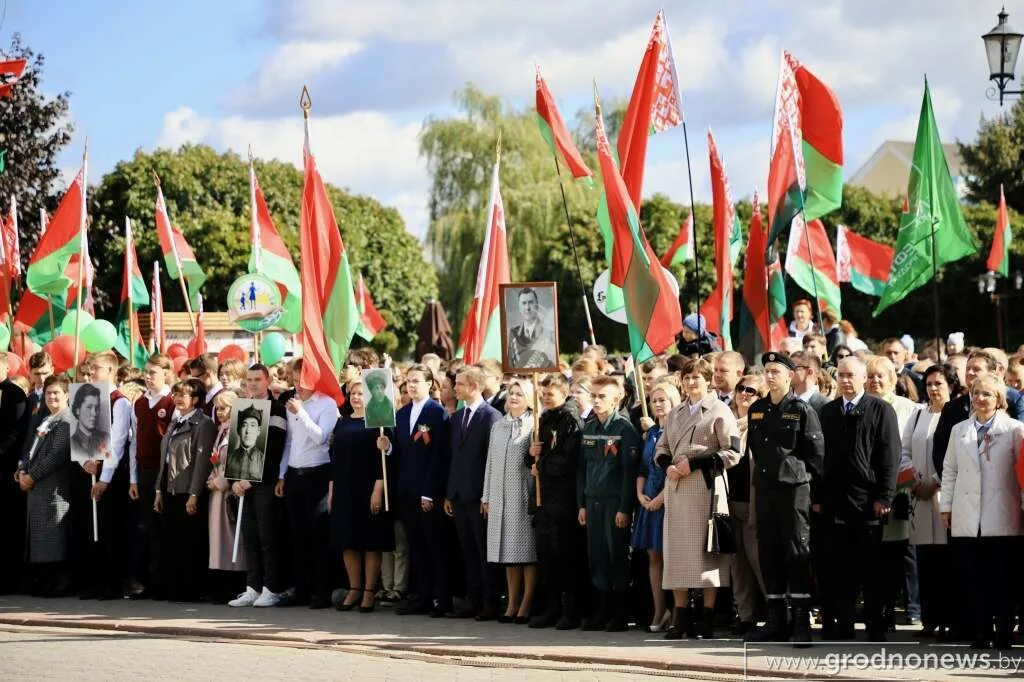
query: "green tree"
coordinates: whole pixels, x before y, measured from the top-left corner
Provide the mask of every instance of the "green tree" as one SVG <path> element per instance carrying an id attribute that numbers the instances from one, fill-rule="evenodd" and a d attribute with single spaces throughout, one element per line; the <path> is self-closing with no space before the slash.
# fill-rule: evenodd
<path id="1" fill-rule="evenodd" d="M 58 153 L 69 143 L 72 126 L 68 118 L 70 93 L 65 91 L 52 95 L 43 93 L 44 57 L 22 42 L 21 34 L 15 33 L 8 48 L 2 51 L 3 60 L 25 58 L 28 64 L 23 75 L 13 89 L 9 98 L 0 98 L 0 149 L 5 151 L 6 168 L 0 175 L 0 195 L 4 201 L 3 214 L 6 219 L 12 197 L 17 199 L 20 253 L 24 267 L 38 240 L 40 208 L 53 211 L 63 189 L 57 159 Z"/>
<path id="2" fill-rule="evenodd" d="M 1017 100 L 1007 113 L 992 119 L 981 118 L 976 139 L 973 143 L 957 143 L 966 173 L 967 198 L 972 202 L 998 202 L 1000 184 L 1003 185 L 1008 205 L 1018 210 L 1024 210 L 1024 100 Z"/>
<path id="3" fill-rule="evenodd" d="M 120 290 L 124 215 L 132 219 L 138 257 L 144 269 L 161 256 L 154 225 L 155 190 L 151 173 L 159 174 L 171 220 L 183 231 L 208 277 L 203 293 L 209 310 L 221 308 L 233 279 L 246 272 L 250 248 L 248 163 L 233 152 L 219 154 L 206 145 L 186 145 L 175 151 L 137 152 L 131 161 L 119 162 L 90 195 L 90 252 L 98 262 L 96 289 L 111 292 L 114 299 Z M 360 270 L 389 327 L 371 344 L 386 352 L 407 352 L 415 342 L 416 325 L 427 301 L 436 296 L 437 282 L 434 272 L 426 265 L 420 245 L 405 229 L 400 214 L 370 198 L 352 195 L 328 184 L 327 188 L 353 267 Z M 276 227 L 298 263 L 299 225 L 303 173 L 293 166 L 276 161 L 256 161 L 256 170 Z M 164 281 L 165 308 L 180 311 L 184 305 L 178 285 Z M 110 313 L 116 306 L 115 300 L 101 310 Z"/>

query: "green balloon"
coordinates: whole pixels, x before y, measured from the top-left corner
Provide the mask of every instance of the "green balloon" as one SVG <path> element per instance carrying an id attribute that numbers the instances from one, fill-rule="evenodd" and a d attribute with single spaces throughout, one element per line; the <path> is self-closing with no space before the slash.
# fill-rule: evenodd
<path id="1" fill-rule="evenodd" d="M 286 350 L 286 342 L 284 338 L 280 333 L 272 332 L 264 335 L 260 345 L 260 359 L 263 365 L 273 365 L 283 358 Z"/>
<path id="2" fill-rule="evenodd" d="M 11 335 L 10 330 L 6 323 L 5 324 L 0 325 L 0 351 L 4 351 L 8 350 L 9 343 Z"/>
<path id="3" fill-rule="evenodd" d="M 92 321 L 83 329 L 81 338 L 86 350 L 91 353 L 96 353 L 110 350 L 113 346 L 117 337 L 117 332 L 114 326 L 109 321 L 100 319 Z"/>
<path id="4" fill-rule="evenodd" d="M 87 326 L 94 321 L 94 317 L 86 311 L 72 310 L 66 314 L 61 325 L 61 333 L 69 336 L 74 337 L 76 333 L 76 318 L 80 313 L 81 317 L 80 329 L 83 334 Z"/>

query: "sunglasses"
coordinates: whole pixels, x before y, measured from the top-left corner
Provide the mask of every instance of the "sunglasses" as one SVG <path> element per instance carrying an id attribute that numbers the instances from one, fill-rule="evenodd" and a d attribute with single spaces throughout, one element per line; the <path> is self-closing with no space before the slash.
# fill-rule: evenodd
<path id="1" fill-rule="evenodd" d="M 745 393 L 751 396 L 759 396 L 758 390 L 751 386 L 737 386 L 736 391 L 737 394 L 741 393 Z"/>
<path id="2" fill-rule="evenodd" d="M 835 355 L 836 360 L 839 360 L 847 358 L 852 356 L 852 353 L 840 353 Z"/>

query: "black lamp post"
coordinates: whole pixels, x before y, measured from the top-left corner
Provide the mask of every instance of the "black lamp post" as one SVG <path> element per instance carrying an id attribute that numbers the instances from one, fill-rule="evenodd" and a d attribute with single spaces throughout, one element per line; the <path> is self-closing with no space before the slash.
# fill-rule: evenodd
<path id="1" fill-rule="evenodd" d="M 998 347 L 1005 348 L 1004 328 L 1005 326 L 1003 300 L 1018 298 L 1024 295 L 1024 272 L 1016 270 L 1010 273 L 1010 277 L 1005 291 L 997 291 L 997 284 L 999 280 L 997 273 L 989 271 L 974 278 L 979 294 L 988 295 L 994 306 Z M 1008 285 L 1012 281 L 1012 288 Z"/>
<path id="2" fill-rule="evenodd" d="M 990 80 L 995 81 L 996 86 L 987 90 L 986 94 L 990 100 L 996 100 L 998 95 L 998 101 L 1002 106 L 1005 95 L 1017 95 L 1024 94 L 1023 90 L 1006 90 L 1007 84 L 1014 79 L 1014 72 L 1020 49 L 1023 35 L 1015 30 L 1006 23 L 1008 17 L 1004 7 L 998 15 L 999 23 L 990 31 L 982 36 L 985 46 L 990 73 Z"/>

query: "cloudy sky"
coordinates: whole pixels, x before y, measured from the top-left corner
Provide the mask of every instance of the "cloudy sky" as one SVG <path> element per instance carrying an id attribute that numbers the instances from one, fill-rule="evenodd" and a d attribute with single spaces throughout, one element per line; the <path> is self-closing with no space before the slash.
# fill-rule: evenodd
<path id="1" fill-rule="evenodd" d="M 300 163 L 302 138 L 298 96 L 302 84 L 309 84 L 314 100 L 312 140 L 323 174 L 330 181 L 398 208 L 414 235 L 426 230 L 428 177 L 416 141 L 424 117 L 453 114 L 452 94 L 468 80 L 521 106 L 533 105 L 533 60 L 538 60 L 567 120 L 590 101 L 592 78 L 598 79 L 604 97 L 629 95 L 655 12 L 666 9 L 689 129 L 697 200 L 710 197 L 705 130 L 712 127 L 737 200 L 765 184 L 770 123 L 780 51 L 785 48 L 836 90 L 845 113 L 845 172 L 851 175 L 884 139 L 913 139 L 926 73 L 931 86 L 939 128 L 946 141 L 972 139 L 980 116 L 996 114 L 999 106 L 985 100 L 988 74 L 980 35 L 993 27 L 1001 3 L 990 0 L 763 0 L 756 2 L 529 0 L 256 0 L 204 1 L 109 0 L 88 3 L 69 0 L 0 0 L 7 7 L 1 33 L 21 32 L 26 42 L 47 57 L 44 88 L 70 91 L 76 136 L 62 163 L 74 169 L 86 134 L 90 138 L 91 180 L 134 152 L 198 141 L 243 152 L 251 142 L 257 156 Z M 644 193 L 664 192 L 681 202 L 687 195 L 682 133 L 679 129 L 656 136 L 650 146 Z M 1010 23 L 1024 27 L 1024 2 L 1009 2 Z"/>

